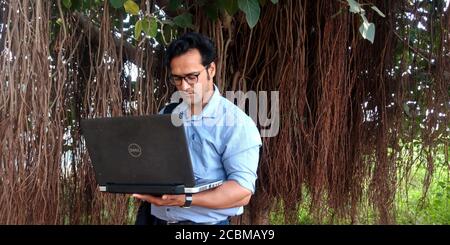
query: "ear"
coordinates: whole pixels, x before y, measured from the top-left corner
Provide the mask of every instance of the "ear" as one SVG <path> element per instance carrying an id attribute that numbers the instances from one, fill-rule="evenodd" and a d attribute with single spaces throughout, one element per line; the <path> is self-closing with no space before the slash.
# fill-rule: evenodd
<path id="1" fill-rule="evenodd" d="M 216 66 L 215 62 L 213 62 L 209 65 L 208 72 L 209 75 L 211 80 L 212 79 L 215 77 L 216 73 Z"/>

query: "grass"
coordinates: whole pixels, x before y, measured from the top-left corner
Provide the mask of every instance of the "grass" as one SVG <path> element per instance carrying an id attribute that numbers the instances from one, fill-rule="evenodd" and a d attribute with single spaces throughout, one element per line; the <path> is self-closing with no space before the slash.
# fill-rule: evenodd
<path id="1" fill-rule="evenodd" d="M 439 167 L 437 172 L 433 178 L 429 189 L 429 193 L 425 199 L 422 198 L 422 182 L 425 176 L 426 169 L 422 167 L 417 167 L 416 173 L 411 182 L 409 191 L 407 193 L 404 189 L 397 194 L 396 203 L 396 218 L 398 224 L 450 224 L 450 189 L 449 174 L 447 169 L 443 167 Z"/>
<path id="2" fill-rule="evenodd" d="M 398 187 L 395 198 L 395 220 L 396 224 L 410 225 L 425 224 L 450 224 L 450 175 L 448 166 L 448 162 L 445 162 L 444 151 L 444 147 L 438 148 L 438 151 L 433 153 L 434 174 L 426 198 L 423 198 L 423 185 L 426 174 L 426 157 L 423 153 L 422 149 L 418 150 L 420 146 L 414 146 L 414 152 L 412 158 L 416 160 L 411 169 L 408 181 L 403 180 L 398 183 Z M 307 193 L 304 202 L 301 204 L 298 215 L 299 219 L 299 224 L 316 224 L 308 210 L 309 200 Z M 376 224 L 377 219 L 376 215 L 372 209 L 366 207 L 362 209 L 358 217 L 359 224 Z M 279 209 L 271 212 L 269 219 L 270 224 L 284 224 L 284 219 L 281 201 Z M 350 224 L 348 220 L 336 221 L 340 224 Z M 331 223 L 326 218 L 323 223 Z M 399 177 L 403 174 L 399 171 Z"/>

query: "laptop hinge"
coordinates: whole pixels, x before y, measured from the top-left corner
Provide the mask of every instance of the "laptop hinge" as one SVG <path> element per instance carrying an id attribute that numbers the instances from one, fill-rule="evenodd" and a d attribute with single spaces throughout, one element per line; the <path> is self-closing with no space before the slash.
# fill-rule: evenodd
<path id="1" fill-rule="evenodd" d="M 114 183 L 114 184 L 107 183 L 104 189 L 105 191 L 113 193 L 129 193 L 152 194 L 183 194 L 184 192 L 185 186 L 183 185 L 156 185 L 134 184 L 118 184 Z"/>

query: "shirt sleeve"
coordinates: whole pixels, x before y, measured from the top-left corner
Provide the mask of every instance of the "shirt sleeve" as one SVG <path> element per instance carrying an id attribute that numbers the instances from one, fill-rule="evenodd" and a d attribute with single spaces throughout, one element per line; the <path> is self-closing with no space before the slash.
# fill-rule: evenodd
<path id="1" fill-rule="evenodd" d="M 257 177 L 257 171 L 259 159 L 259 153 L 262 142 L 259 132 L 255 124 L 249 119 L 246 124 L 233 127 L 225 147 L 222 159 L 225 171 L 227 175 L 227 179 L 236 181 L 238 184 L 247 189 L 253 194 L 255 191 L 255 184 Z"/>

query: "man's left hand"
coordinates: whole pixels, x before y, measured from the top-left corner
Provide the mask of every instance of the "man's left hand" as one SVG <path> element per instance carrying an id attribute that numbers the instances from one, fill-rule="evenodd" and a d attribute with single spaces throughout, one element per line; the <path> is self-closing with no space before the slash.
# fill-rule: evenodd
<path id="1" fill-rule="evenodd" d="M 157 206 L 183 206 L 185 203 L 185 195 L 168 195 L 166 194 L 160 197 L 149 195 L 133 194 L 133 197 L 143 200 L 144 200 Z"/>

